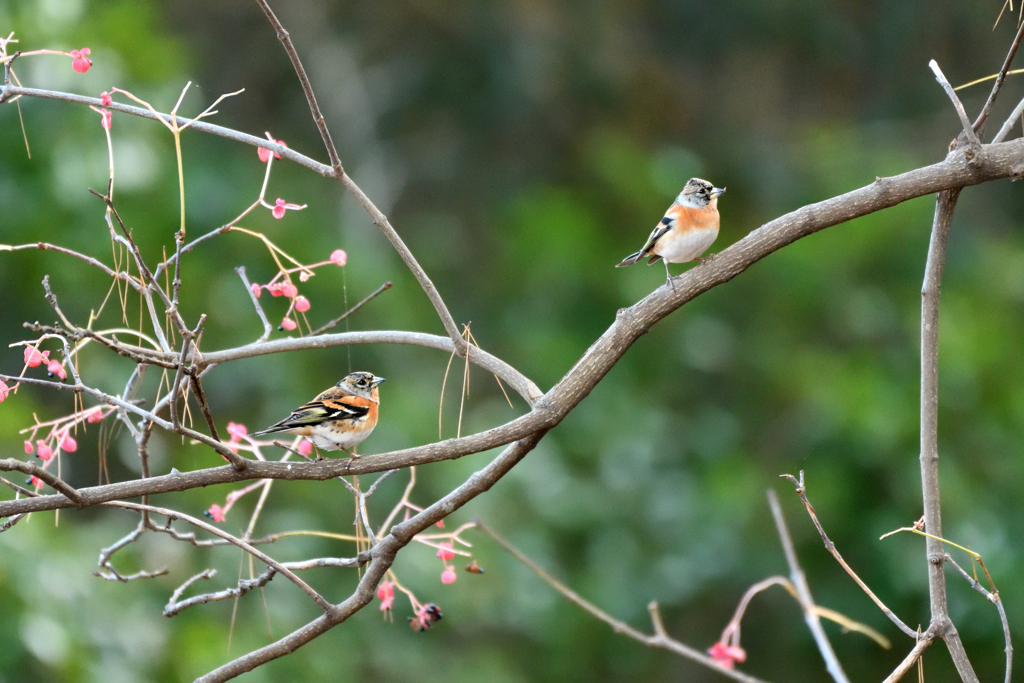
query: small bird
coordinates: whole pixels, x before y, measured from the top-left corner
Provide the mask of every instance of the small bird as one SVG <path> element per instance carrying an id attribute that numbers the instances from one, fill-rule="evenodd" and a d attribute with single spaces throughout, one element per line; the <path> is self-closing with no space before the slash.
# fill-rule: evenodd
<path id="1" fill-rule="evenodd" d="M 662 259 L 665 264 L 667 282 L 674 287 L 667 263 L 682 263 L 697 260 L 704 261 L 700 257 L 711 245 L 718 236 L 720 221 L 717 205 L 718 197 L 725 193 L 726 188 L 716 188 L 709 181 L 691 177 L 650 236 L 642 249 L 627 257 L 615 267 L 623 267 L 635 264 L 641 259 L 649 256 L 648 266 Z"/>
<path id="2" fill-rule="evenodd" d="M 354 456 L 349 449 L 356 446 L 369 436 L 377 424 L 379 412 L 379 385 L 386 380 L 369 372 L 353 372 L 311 401 L 294 410 L 289 417 L 252 436 L 281 432 L 307 437 L 318 449 L 331 450 L 344 450 Z"/>

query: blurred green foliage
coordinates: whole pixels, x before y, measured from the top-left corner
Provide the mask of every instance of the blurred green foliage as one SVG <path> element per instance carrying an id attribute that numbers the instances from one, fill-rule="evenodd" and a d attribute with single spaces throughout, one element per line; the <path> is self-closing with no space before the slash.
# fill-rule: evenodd
<path id="1" fill-rule="evenodd" d="M 276 3 L 308 67 L 348 171 L 389 217 L 479 342 L 548 389 L 625 307 L 664 282 L 661 268 L 611 268 L 639 245 L 688 176 L 701 175 L 728 187 L 717 251 L 781 213 L 941 158 L 958 122 L 925 64 L 934 57 L 956 84 L 996 71 L 1012 35 L 1012 19 L 991 30 L 999 2 L 632 1 L 469 3 L 405 0 L 345 3 Z M 909 625 L 928 622 L 922 539 L 878 536 L 918 517 L 917 409 L 919 291 L 933 202 L 924 197 L 801 240 L 688 305 L 642 338 L 590 397 L 499 485 L 450 519 L 451 526 L 481 515 L 549 570 L 615 616 L 647 629 L 646 602 L 661 601 L 670 632 L 698 648 L 712 645 L 747 585 L 786 568 L 765 501 L 765 489 L 778 489 L 816 599 L 891 636 L 892 652 L 826 625 L 853 680 L 878 679 L 900 660 L 910 646 L 830 559 L 780 473 L 806 469 L 810 497 L 832 538 L 865 580 Z M 0 537 L 0 681 L 185 681 L 309 622 L 317 610 L 281 579 L 240 601 L 233 631 L 231 602 L 194 608 L 168 621 L 160 612 L 173 587 L 207 566 L 220 572 L 204 589 L 225 586 L 250 569 L 233 550 L 198 550 L 151 536 L 116 556 L 125 571 L 169 565 L 168 577 L 119 585 L 91 577 L 96 555 L 136 522 L 124 511 L 92 509 L 34 516 Z M 943 292 L 940 433 L 946 535 L 983 553 L 1017 633 L 1024 632 L 1023 506 L 1024 375 L 1015 355 L 1024 342 L 1024 237 L 1013 231 L 1024 215 L 1008 181 L 965 190 L 958 209 Z M 395 566 L 403 581 L 444 608 L 446 619 L 426 635 L 403 626 L 408 604 L 399 596 L 393 625 L 372 606 L 304 649 L 248 675 L 245 680 L 528 681 L 719 680 L 699 666 L 611 634 L 478 534 L 469 533 L 486 574 L 440 585 L 440 563 L 426 547 L 409 548 Z M 192 115 L 225 91 L 247 90 L 220 105 L 216 123 L 258 134 L 266 130 L 304 153 L 325 157 L 290 65 L 254 2 L 0 0 L 0 34 L 16 30 L 20 49 L 91 47 L 94 69 L 78 76 L 63 57 L 37 57 L 16 63 L 23 84 L 95 95 L 117 84 L 169 110 L 186 80 L 195 83 L 181 112 Z M 110 260 L 101 204 L 86 191 L 106 185 L 106 145 L 95 112 L 62 103 L 22 100 L 29 160 L 14 105 L 0 106 L 0 243 L 52 241 Z M 334 184 L 284 161 L 275 165 L 268 196 L 310 205 L 276 222 L 264 210 L 243 221 L 307 263 L 346 248 L 350 265 L 323 271 L 303 286 L 316 325 L 390 279 L 396 286 L 351 319 L 350 329 L 442 330 L 420 289 L 363 211 Z M 364 449 L 372 453 L 436 440 L 438 402 L 447 356 L 423 348 L 355 347 L 244 360 L 211 373 L 207 386 L 216 419 L 265 426 L 352 368 L 386 375 L 382 423 Z M 117 115 L 113 128 L 119 207 L 151 262 L 172 245 L 179 214 L 172 140 L 161 126 Z M 199 247 L 183 263 L 182 309 L 188 321 L 209 313 L 204 349 L 224 348 L 257 338 L 261 327 L 232 268 L 243 264 L 254 281 L 267 282 L 276 267 L 256 240 L 233 233 Z M 55 253 L 0 254 L 0 337 L 6 345 L 26 337 L 20 323 L 53 318 L 38 283 L 47 272 L 67 315 L 84 322 L 110 286 L 94 270 Z M 264 173 L 253 149 L 191 132 L 184 139 L 188 226 L 193 236 L 228 222 L 256 197 Z M 828 680 L 795 604 L 780 592 L 757 597 L 743 625 L 749 672 L 776 681 Z M 277 482 L 257 534 L 297 528 L 346 530 L 354 512 L 341 485 Z M 953 578 L 950 609 L 982 680 L 1003 675 L 1002 636 L 994 608 Z M 0 406 L 0 446 L 21 458 L 19 428 L 69 412 L 71 397 L 25 388 Z M 474 369 L 463 431 L 487 428 L 515 416 L 490 377 Z M 481 454 L 421 469 L 415 501 L 424 505 L 452 488 L 488 460 Z M 156 472 L 217 465 L 213 453 L 157 434 L 152 447 Z M 81 363 L 88 382 L 118 392 L 131 366 L 93 348 Z M 95 429 L 62 465 L 72 485 L 90 485 L 99 477 Z M 293 537 L 269 548 L 280 559 L 351 554 L 351 547 L 322 539 Z M 156 498 L 195 515 L 230 491 L 223 487 Z M 112 478 L 129 478 L 139 470 L 130 442 L 122 433 L 108 453 Z M 355 585 L 353 572 L 322 569 L 307 578 L 336 601 Z M 457 363 L 448 387 L 444 436 L 455 434 L 461 369 Z M 936 646 L 926 657 L 929 681 L 955 680 L 947 656 Z M 1021 94 L 1020 80 L 1009 80 L 993 120 L 1000 122 Z M 401 495 L 404 473 L 383 485 L 375 501 L 381 511 Z M 254 501 L 246 500 L 230 513 L 224 528 L 239 532 Z M 17 347 L 0 359 L 0 373 L 21 370 Z M 976 112 L 986 93 L 983 86 L 963 92 L 968 109 Z M 117 306 L 108 305 L 98 325 L 118 326 Z M 283 314 L 281 299 L 263 299 L 272 319 Z"/>

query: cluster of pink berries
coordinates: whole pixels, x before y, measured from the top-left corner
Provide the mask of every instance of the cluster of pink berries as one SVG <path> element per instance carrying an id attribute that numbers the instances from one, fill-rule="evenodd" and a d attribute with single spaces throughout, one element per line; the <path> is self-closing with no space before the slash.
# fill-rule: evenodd
<path id="1" fill-rule="evenodd" d="M 277 330 L 291 331 L 297 328 L 297 322 L 291 316 L 292 310 L 302 313 L 309 311 L 311 306 L 310 302 L 305 296 L 298 294 L 298 288 L 288 279 L 288 273 L 294 271 L 281 271 L 270 283 L 263 285 L 256 283 L 251 283 L 251 291 L 256 298 L 260 298 L 264 289 L 273 297 L 285 297 L 291 300 L 291 304 Z M 328 264 L 333 264 L 341 267 L 347 263 L 347 253 L 341 249 L 336 249 L 327 261 L 299 269 L 299 279 L 303 282 L 307 281 L 311 274 L 311 269 Z M 287 278 L 280 281 L 277 280 L 282 277 Z"/>
<path id="2" fill-rule="evenodd" d="M 740 664 L 746 660 L 746 654 L 745 650 L 737 645 L 730 645 L 722 641 L 718 641 L 708 651 L 708 655 L 713 659 L 721 666 L 728 669 L 732 669 L 738 661 Z"/>
<path id="3" fill-rule="evenodd" d="M 444 564 L 444 569 L 441 575 L 441 582 L 446 585 L 453 583 L 457 580 L 457 574 L 453 565 L 448 564 L 455 558 L 455 554 L 452 542 L 440 542 L 437 557 L 441 559 Z"/>
<path id="4" fill-rule="evenodd" d="M 49 375 L 58 377 L 62 382 L 66 377 L 66 372 L 61 362 L 56 360 L 50 360 L 49 355 L 50 351 L 39 351 L 35 348 L 31 347 L 26 347 L 24 353 L 24 362 L 29 367 L 36 367 L 45 363 Z"/>
<path id="5" fill-rule="evenodd" d="M 225 520 L 227 512 L 237 499 L 252 490 L 251 486 L 229 493 L 223 507 L 218 504 L 212 504 L 203 514 L 218 524 Z M 237 445 L 248 438 L 248 429 L 243 423 L 229 422 L 227 426 L 227 431 L 230 436 L 228 448 L 237 453 Z M 313 445 L 308 439 L 304 439 L 298 444 L 297 451 L 301 456 L 308 457 L 313 451 Z"/>

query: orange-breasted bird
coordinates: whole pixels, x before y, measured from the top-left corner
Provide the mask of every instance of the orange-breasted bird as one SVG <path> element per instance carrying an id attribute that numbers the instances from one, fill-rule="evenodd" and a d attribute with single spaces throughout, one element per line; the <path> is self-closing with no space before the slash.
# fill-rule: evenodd
<path id="1" fill-rule="evenodd" d="M 716 188 L 708 181 L 697 178 L 691 178 L 650 235 L 642 249 L 625 258 L 615 267 L 623 267 L 635 264 L 644 257 L 649 257 L 648 266 L 662 259 L 665 264 L 667 282 L 672 286 L 672 279 L 667 263 L 682 263 L 697 260 L 712 244 L 718 236 L 720 220 L 717 204 L 718 199 L 727 188 Z"/>
<path id="2" fill-rule="evenodd" d="M 320 449 L 348 451 L 368 437 L 377 424 L 379 412 L 379 385 L 386 380 L 369 372 L 353 372 L 311 401 L 295 409 L 289 417 L 252 436 L 281 432 L 304 436 Z"/>

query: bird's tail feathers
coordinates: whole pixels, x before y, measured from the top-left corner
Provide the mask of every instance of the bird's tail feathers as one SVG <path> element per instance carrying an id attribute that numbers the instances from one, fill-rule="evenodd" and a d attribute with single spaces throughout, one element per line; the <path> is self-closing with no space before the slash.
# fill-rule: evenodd
<path id="1" fill-rule="evenodd" d="M 633 265 L 639 261 L 643 254 L 642 250 L 634 253 L 628 256 L 615 266 L 618 267 L 624 267 L 628 266 Z"/>
<path id="2" fill-rule="evenodd" d="M 268 434 L 281 432 L 294 427 L 293 426 L 285 425 L 275 425 L 268 428 L 252 434 L 251 437 L 256 437 Z"/>

